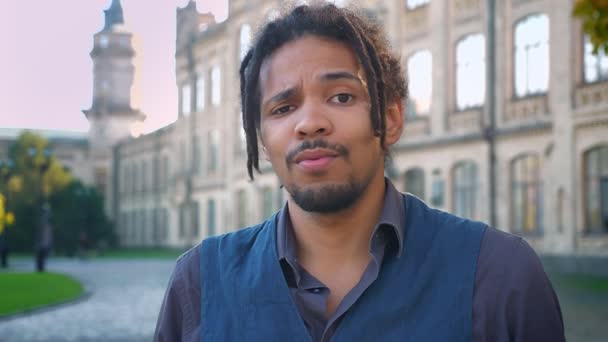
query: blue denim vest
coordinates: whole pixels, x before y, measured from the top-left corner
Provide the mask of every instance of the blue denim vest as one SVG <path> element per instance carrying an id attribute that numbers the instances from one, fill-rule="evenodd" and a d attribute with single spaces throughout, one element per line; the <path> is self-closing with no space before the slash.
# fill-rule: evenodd
<path id="1" fill-rule="evenodd" d="M 331 341 L 472 341 L 472 303 L 476 266 L 482 237 L 486 227 L 483 223 L 466 220 L 431 208 L 415 197 L 405 193 L 404 200 L 406 211 L 403 254 L 399 257 L 387 256 L 377 279 L 345 315 Z M 235 232 L 205 240 L 201 245 L 201 341 L 312 341 L 293 301 L 278 260 L 276 249 L 276 215 L 261 224 Z"/>

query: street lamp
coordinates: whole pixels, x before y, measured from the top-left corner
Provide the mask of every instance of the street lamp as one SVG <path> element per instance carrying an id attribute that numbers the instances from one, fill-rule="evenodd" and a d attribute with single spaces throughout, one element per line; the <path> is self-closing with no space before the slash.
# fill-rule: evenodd
<path id="1" fill-rule="evenodd" d="M 45 263 L 51 248 L 52 242 L 52 228 L 50 224 L 50 217 L 51 213 L 50 208 L 44 197 L 43 180 L 43 176 L 50 166 L 50 151 L 47 147 L 41 151 L 36 147 L 30 147 L 27 151 L 29 158 L 29 162 L 32 168 L 37 172 L 38 178 L 38 197 L 37 195 L 35 206 L 39 214 L 39 220 L 37 223 L 36 250 L 36 267 L 38 272 L 43 272 L 45 269 Z M 38 162 L 39 151 L 42 153 L 42 158 L 41 162 Z"/>

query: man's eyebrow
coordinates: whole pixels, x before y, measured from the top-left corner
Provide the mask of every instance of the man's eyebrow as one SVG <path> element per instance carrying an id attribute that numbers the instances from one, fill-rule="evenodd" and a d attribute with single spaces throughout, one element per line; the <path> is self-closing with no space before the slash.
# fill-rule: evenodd
<path id="1" fill-rule="evenodd" d="M 281 91 L 263 102 L 263 106 L 271 102 L 280 102 L 285 100 L 295 95 L 297 90 L 294 86 L 289 88 Z"/>
<path id="2" fill-rule="evenodd" d="M 344 71 L 336 71 L 334 72 L 329 72 L 322 74 L 319 78 L 323 81 L 331 81 L 343 79 L 352 80 L 354 80 L 358 82 L 363 83 L 361 79 L 356 75 L 350 72 Z"/>

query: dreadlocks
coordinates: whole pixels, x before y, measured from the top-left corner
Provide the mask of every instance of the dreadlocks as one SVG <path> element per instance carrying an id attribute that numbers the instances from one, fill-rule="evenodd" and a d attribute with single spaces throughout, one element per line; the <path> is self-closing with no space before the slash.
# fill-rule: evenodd
<path id="1" fill-rule="evenodd" d="M 253 169 L 259 170 L 259 155 L 257 135 L 260 127 L 260 100 L 259 77 L 260 69 L 264 61 L 283 45 L 307 34 L 323 37 L 346 43 L 355 53 L 364 70 L 371 104 L 371 122 L 375 134 L 380 137 L 381 146 L 385 146 L 385 111 L 388 103 L 405 99 L 407 95 L 407 86 L 398 58 L 391 53 L 389 44 L 379 26 L 363 16 L 344 8 L 338 8 L 332 4 L 299 6 L 284 16 L 268 23 L 261 28 L 240 66 L 240 82 L 242 117 L 247 144 L 247 168 L 249 176 L 253 180 Z"/>

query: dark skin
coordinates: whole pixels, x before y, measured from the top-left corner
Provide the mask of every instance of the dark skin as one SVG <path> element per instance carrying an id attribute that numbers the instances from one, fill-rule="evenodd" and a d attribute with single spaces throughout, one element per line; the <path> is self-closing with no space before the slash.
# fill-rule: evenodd
<path id="1" fill-rule="evenodd" d="M 403 130 L 403 111 L 400 98 L 388 104 L 386 114 L 386 135 L 385 146 L 381 146 L 379 137 L 373 131 L 370 116 L 370 102 L 363 70 L 354 52 L 344 43 L 316 36 L 307 35 L 286 44 L 265 60 L 260 71 L 261 107 L 261 122 L 259 134 L 262 142 L 264 155 L 271 163 L 282 184 L 322 194 L 328 187 L 343 185 L 350 181 L 363 185 L 363 191 L 351 206 L 338 212 L 324 213 L 305 211 L 288 196 L 289 212 L 296 238 L 298 263 L 330 289 L 326 315 L 331 316 L 344 297 L 359 281 L 370 261 L 369 243 L 372 232 L 382 210 L 385 189 L 384 178 L 384 161 L 386 149 L 398 141 Z M 286 157 L 306 140 L 319 140 L 341 145 L 348 151 L 348 155 L 341 155 L 330 149 L 318 148 L 297 154 L 291 159 Z"/>

